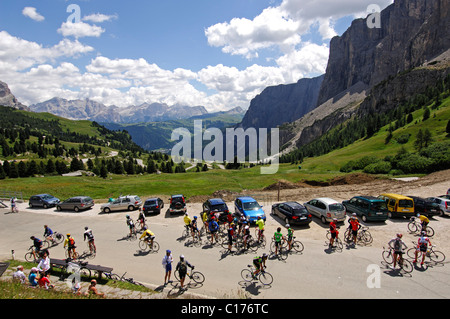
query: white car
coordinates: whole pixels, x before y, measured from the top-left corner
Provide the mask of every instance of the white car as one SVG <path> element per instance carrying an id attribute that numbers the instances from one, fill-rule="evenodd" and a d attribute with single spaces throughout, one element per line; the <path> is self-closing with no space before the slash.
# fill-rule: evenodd
<path id="1" fill-rule="evenodd" d="M 324 224 L 331 222 L 335 218 L 340 222 L 345 221 L 346 217 L 346 210 L 343 204 L 331 198 L 324 197 L 322 198 L 316 198 L 304 203 L 304 205 L 310 214 L 319 217 Z"/>
<path id="2" fill-rule="evenodd" d="M 441 197 L 429 197 L 428 200 L 432 200 L 433 201 L 439 205 L 440 212 L 440 216 L 444 216 L 445 214 L 450 215 L 450 199 L 445 198 Z"/>
<path id="3" fill-rule="evenodd" d="M 101 206 L 101 211 L 104 213 L 108 213 L 112 211 L 123 211 L 125 210 L 132 211 L 139 208 L 142 204 L 142 201 L 139 196 L 135 195 L 129 195 L 125 196 L 121 196 L 118 198 Z"/>

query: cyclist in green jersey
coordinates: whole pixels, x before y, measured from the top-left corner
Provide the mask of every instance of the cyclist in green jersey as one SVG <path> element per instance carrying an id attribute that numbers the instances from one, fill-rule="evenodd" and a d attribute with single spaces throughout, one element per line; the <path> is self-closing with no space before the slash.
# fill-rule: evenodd
<path id="1" fill-rule="evenodd" d="M 293 235 L 294 231 L 293 230 L 290 226 L 289 224 L 285 224 L 287 225 L 285 226 L 288 230 L 287 240 L 288 246 L 288 250 L 291 250 L 293 239 Z"/>
<path id="2" fill-rule="evenodd" d="M 282 240 L 285 239 L 281 232 L 281 227 L 278 227 L 276 232 L 274 233 L 274 237 L 273 237 L 275 244 L 275 255 L 278 255 L 278 247 L 281 246 Z"/>
<path id="3" fill-rule="evenodd" d="M 265 268 L 266 268 L 266 261 L 268 257 L 269 256 L 265 253 L 261 256 L 254 257 L 253 261 L 253 265 L 254 265 L 256 270 L 255 271 L 253 274 L 253 277 L 256 278 L 257 274 Z"/>

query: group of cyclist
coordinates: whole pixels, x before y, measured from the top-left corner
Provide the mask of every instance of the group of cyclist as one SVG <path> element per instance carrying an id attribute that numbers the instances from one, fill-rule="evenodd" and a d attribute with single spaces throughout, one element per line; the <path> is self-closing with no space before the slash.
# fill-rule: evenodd
<path id="1" fill-rule="evenodd" d="M 67 247 L 68 257 L 70 259 L 76 259 L 77 255 L 75 241 L 71 234 L 67 232 L 63 248 Z M 91 255 L 96 253 L 96 248 L 94 236 L 92 230 L 86 226 L 84 230 L 84 241 L 87 240 L 90 250 Z M 33 242 L 33 254 L 35 259 L 38 259 L 37 253 L 40 257 L 42 255 L 43 245 L 43 241 L 35 236 L 31 236 L 30 238 Z M 56 242 L 55 233 L 48 225 L 44 225 L 44 232 L 43 237 L 54 245 Z"/>
<path id="2" fill-rule="evenodd" d="M 421 232 L 416 246 L 414 263 L 418 263 L 418 254 L 422 253 L 421 265 L 423 265 L 427 250 L 431 246 L 431 242 L 427 235 L 427 225 L 430 223 L 429 218 L 423 215 L 417 214 L 422 226 Z M 388 245 L 393 251 L 393 264 L 390 268 L 395 269 L 397 265 L 397 262 L 402 260 L 404 251 L 407 247 L 402 238 L 404 234 L 398 233 L 395 238 L 389 241 Z M 346 239 L 349 240 L 351 236 L 355 244 L 357 240 L 357 235 L 361 225 L 358 220 L 356 214 L 352 214 L 352 215 L 348 222 L 349 224 L 348 228 L 350 230 Z M 331 223 L 330 221 L 329 230 L 331 234 L 329 243 L 329 247 L 332 248 L 335 240 L 339 234 L 337 223 L 338 222 L 335 217 Z"/>

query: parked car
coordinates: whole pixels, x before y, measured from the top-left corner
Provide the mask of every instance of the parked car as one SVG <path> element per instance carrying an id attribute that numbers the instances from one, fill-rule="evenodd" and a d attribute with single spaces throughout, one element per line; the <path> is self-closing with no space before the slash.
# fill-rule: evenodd
<path id="1" fill-rule="evenodd" d="M 439 205 L 432 200 L 425 199 L 420 197 L 407 195 L 409 196 L 408 197 L 412 198 L 414 202 L 415 211 L 416 215 L 418 213 L 429 217 L 430 216 L 439 215 L 440 213 Z"/>
<path id="2" fill-rule="evenodd" d="M 376 197 L 370 196 L 356 196 L 348 200 L 341 202 L 345 207 L 347 212 L 352 214 L 354 213 L 364 221 L 387 221 L 389 212 L 385 200 Z"/>
<path id="3" fill-rule="evenodd" d="M 170 201 L 170 205 L 169 210 L 170 214 L 179 213 L 185 213 L 187 212 L 186 203 L 185 197 L 183 195 L 179 194 L 180 195 L 172 195 Z"/>
<path id="4" fill-rule="evenodd" d="M 142 205 L 142 201 L 139 196 L 135 195 L 128 195 L 126 196 L 121 196 L 111 202 L 106 203 L 101 206 L 101 211 L 105 213 L 109 213 L 112 211 L 122 211 L 127 210 L 132 211 L 137 209 Z"/>
<path id="5" fill-rule="evenodd" d="M 160 198 L 150 198 L 145 201 L 142 210 L 143 208 L 143 213 L 146 215 L 151 213 L 156 214 L 160 214 L 162 208 L 164 208 L 164 203 L 162 199 Z"/>
<path id="6" fill-rule="evenodd" d="M 59 199 L 51 195 L 47 194 L 40 194 L 38 195 L 34 195 L 30 197 L 29 202 L 29 207 L 42 207 L 46 209 L 50 207 L 55 207 L 60 201 Z"/>
<path id="7" fill-rule="evenodd" d="M 283 202 L 285 203 L 280 203 L 272 205 L 272 214 L 278 216 L 282 218 L 286 224 L 307 225 L 312 221 L 312 216 L 305 207 L 301 204 L 297 202 Z"/>
<path id="8" fill-rule="evenodd" d="M 73 197 L 66 200 L 62 202 L 58 203 L 56 207 L 58 211 L 65 210 L 73 210 L 77 212 L 81 210 L 85 210 L 94 206 L 94 202 L 92 198 L 87 196 L 76 196 L 78 197 Z"/>
<path id="9" fill-rule="evenodd" d="M 346 217 L 346 211 L 344 205 L 333 199 L 325 197 L 320 198 L 316 198 L 304 203 L 304 205 L 308 211 L 310 213 L 315 216 L 319 217 L 324 224 L 331 222 L 335 218 L 340 222 L 345 221 Z"/>
<path id="10" fill-rule="evenodd" d="M 240 216 L 242 213 L 246 217 L 249 223 L 254 223 L 257 221 L 257 217 L 260 216 L 265 222 L 266 217 L 261 205 L 252 197 L 239 197 L 234 200 L 235 210 L 235 215 Z"/>
<path id="11" fill-rule="evenodd" d="M 444 195 L 436 196 L 440 198 L 450 199 L 450 195 L 448 193 L 447 195 Z"/>
<path id="12" fill-rule="evenodd" d="M 209 199 L 204 203 L 203 204 L 203 211 L 214 212 L 218 212 L 220 213 L 219 218 L 220 221 L 226 221 L 229 210 L 227 204 L 220 198 L 212 198 L 214 199 Z"/>
<path id="13" fill-rule="evenodd" d="M 439 197 L 430 197 L 426 199 L 428 199 L 431 200 L 439 205 L 440 215 L 440 216 L 444 216 L 446 214 L 450 215 L 450 199 L 443 198 Z"/>
<path id="14" fill-rule="evenodd" d="M 405 217 L 409 218 L 415 215 L 414 208 L 414 201 L 409 197 L 403 195 L 390 193 L 379 194 L 378 198 L 385 200 L 387 207 L 389 211 L 389 218 L 398 217 Z"/>

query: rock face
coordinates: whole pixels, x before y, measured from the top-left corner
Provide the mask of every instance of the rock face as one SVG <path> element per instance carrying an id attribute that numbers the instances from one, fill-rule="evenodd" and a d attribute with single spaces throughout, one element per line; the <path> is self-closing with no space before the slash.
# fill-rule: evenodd
<path id="1" fill-rule="evenodd" d="M 29 108 L 18 101 L 16 97 L 12 94 L 7 84 L 1 81 L 0 82 L 0 105 L 5 106 L 7 106 L 22 110 L 26 110 L 29 111 Z"/>
<path id="2" fill-rule="evenodd" d="M 274 128 L 287 122 L 292 122 L 300 118 L 315 108 L 317 101 L 319 91 L 324 75 L 318 77 L 301 79 L 297 83 L 291 84 L 268 87 L 251 101 L 249 108 L 244 117 L 240 125 L 244 129 L 251 127 L 256 129 L 261 128 Z"/>
<path id="3" fill-rule="evenodd" d="M 317 103 L 321 104 L 357 83 L 362 82 L 370 88 L 389 77 L 422 64 L 448 49 L 450 45 L 450 22 L 448 18 L 450 4 L 449 0 L 396 0 L 393 4 L 382 11 L 380 16 L 381 28 L 369 28 L 365 19 L 356 19 L 345 33 L 341 36 L 333 38 L 330 43 L 330 54 L 325 76 L 320 91 Z"/>

